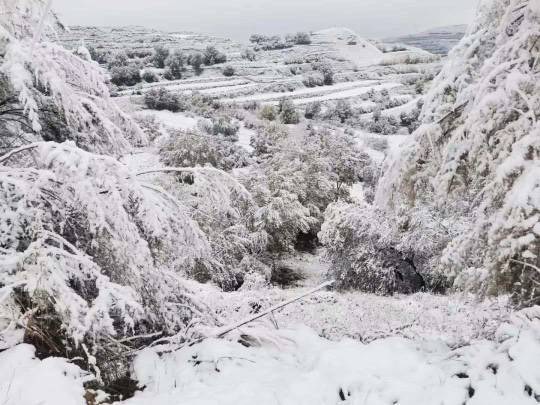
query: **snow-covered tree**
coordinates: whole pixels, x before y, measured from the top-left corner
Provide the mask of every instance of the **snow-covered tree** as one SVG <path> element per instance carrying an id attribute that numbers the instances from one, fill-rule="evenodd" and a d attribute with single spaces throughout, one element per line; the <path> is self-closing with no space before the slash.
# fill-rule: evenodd
<path id="1" fill-rule="evenodd" d="M 48 42 L 39 42 L 42 27 L 39 23 L 38 15 L 44 17 L 43 21 L 48 21 L 47 15 L 43 15 L 47 10 L 43 2 L 26 0 L 22 2 L 12 2 L 5 0 L 3 4 L 7 13 L 1 15 L 0 50 L 0 81 L 4 98 L 0 103 L 15 116 L 4 113 L 0 121 L 10 120 L 10 131 L 2 140 L 2 147 L 6 149 L 25 139 L 63 141 L 67 139 L 75 141 L 79 147 L 91 151 L 121 153 L 129 149 L 131 144 L 138 144 L 146 142 L 146 138 L 138 126 L 118 108 L 110 98 L 105 81 L 105 73 L 94 63 L 86 61 L 61 47 Z M 21 137 L 21 131 L 29 135 Z M 3 140 L 9 138 L 7 144 Z M 37 31 L 31 28 L 37 26 Z M 16 142 L 12 141 L 15 136 Z"/>
<path id="2" fill-rule="evenodd" d="M 450 216 L 461 218 L 470 225 L 448 243 L 439 264 L 459 288 L 472 288 L 489 293 L 511 293 L 521 305 L 538 304 L 540 297 L 539 247 L 540 235 L 539 163 L 540 151 L 538 117 L 540 113 L 540 74 L 538 69 L 540 13 L 539 2 L 534 0 L 492 0 L 482 2 L 476 19 L 461 42 L 452 52 L 447 63 L 427 94 L 421 117 L 423 124 L 414 134 L 414 141 L 388 171 L 380 187 L 378 201 L 392 211 L 405 207 L 412 210 L 421 205 L 428 206 L 435 217 L 443 221 Z"/>
<path id="3" fill-rule="evenodd" d="M 0 315 L 0 320 L 9 319 L 8 328 L 23 330 L 25 339 L 42 347 L 45 353 L 55 354 L 64 347 L 76 353 L 83 343 L 95 350 L 101 364 L 108 368 L 107 353 L 122 353 L 127 348 L 110 344 L 112 338 L 159 332 L 166 335 L 181 333 L 191 321 L 199 320 L 208 323 L 203 304 L 194 298 L 185 279 L 197 265 L 210 261 L 210 247 L 204 234 L 178 201 L 164 191 L 139 179 L 113 158 L 89 153 L 75 147 L 73 143 L 37 143 L 22 148 L 0 159 Z"/>

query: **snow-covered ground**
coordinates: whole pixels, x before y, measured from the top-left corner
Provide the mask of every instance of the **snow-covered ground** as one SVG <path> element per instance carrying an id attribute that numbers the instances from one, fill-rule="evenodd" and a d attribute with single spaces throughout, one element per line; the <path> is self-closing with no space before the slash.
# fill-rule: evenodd
<path id="1" fill-rule="evenodd" d="M 382 59 L 383 53 L 373 45 L 364 39 L 360 38 L 354 31 L 346 28 L 331 28 L 315 32 L 312 35 L 314 43 L 326 44 L 336 51 L 339 56 L 351 62 L 357 67 L 363 67 L 379 63 Z"/>
<path id="2" fill-rule="evenodd" d="M 197 345 L 159 356 L 154 349 L 147 349 L 137 357 L 134 366 L 136 376 L 145 389 L 121 404 L 130 405 L 169 405 L 178 404 L 203 405 L 217 404 L 224 405 L 311 405 L 316 404 L 395 405 L 531 405 L 537 403 L 540 386 L 540 369 L 537 362 L 540 357 L 540 308 L 536 307 L 513 316 L 510 322 L 498 328 L 496 342 L 478 340 L 469 345 L 452 349 L 439 339 L 421 340 L 392 337 L 365 343 L 348 339 L 331 342 L 320 337 L 310 329 L 304 327 L 274 330 L 258 327 L 246 328 L 229 340 L 209 339 Z"/>

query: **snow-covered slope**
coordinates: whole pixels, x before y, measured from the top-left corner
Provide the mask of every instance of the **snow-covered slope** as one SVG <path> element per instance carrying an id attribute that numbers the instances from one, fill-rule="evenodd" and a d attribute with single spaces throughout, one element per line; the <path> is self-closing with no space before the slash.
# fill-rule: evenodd
<path id="1" fill-rule="evenodd" d="M 397 211 L 402 205 L 417 211 L 428 205 L 436 217 L 452 219 L 452 223 L 465 222 L 464 229 L 446 231 L 450 241 L 443 252 L 440 267 L 446 275 L 456 276 L 456 286 L 478 289 L 487 293 L 512 293 L 523 306 L 540 302 L 540 275 L 538 268 L 540 237 L 540 127 L 538 120 L 540 109 L 538 60 L 540 49 L 537 33 L 540 27 L 540 1 L 483 1 L 478 17 L 469 29 L 469 33 L 451 53 L 448 62 L 426 96 L 422 119 L 424 124 L 414 135 L 415 141 L 383 180 L 379 195 L 381 204 L 386 200 Z"/>
<path id="2" fill-rule="evenodd" d="M 351 61 L 358 67 L 373 65 L 379 63 L 382 58 L 382 52 L 363 38 L 359 37 L 354 31 L 346 28 L 330 28 L 312 33 L 312 39 L 314 44 L 325 44 L 334 49 L 336 53 L 345 59 Z"/>

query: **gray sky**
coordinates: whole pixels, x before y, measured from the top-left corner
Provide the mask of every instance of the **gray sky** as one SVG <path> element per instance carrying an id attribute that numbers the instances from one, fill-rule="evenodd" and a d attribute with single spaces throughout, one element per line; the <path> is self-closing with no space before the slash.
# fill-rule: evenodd
<path id="1" fill-rule="evenodd" d="M 412 33 L 439 26 L 470 23 L 478 0 L 54 0 L 53 7 L 60 15 L 63 21 L 69 25 L 142 25 L 147 27 L 175 31 L 193 31 L 211 33 L 246 41 L 251 33 L 285 33 L 303 30 L 309 31 L 338 26 L 349 27 L 362 36 L 376 38 Z"/>

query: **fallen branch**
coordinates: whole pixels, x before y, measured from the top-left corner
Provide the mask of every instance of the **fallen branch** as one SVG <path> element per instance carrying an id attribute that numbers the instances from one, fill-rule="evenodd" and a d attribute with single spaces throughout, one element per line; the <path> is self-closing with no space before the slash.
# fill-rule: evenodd
<path id="1" fill-rule="evenodd" d="M 15 149 L 0 157 L 0 164 L 2 164 L 6 161 L 8 160 L 15 155 L 24 151 L 33 149 L 37 148 L 40 144 L 30 144 Z"/>
<path id="2" fill-rule="evenodd" d="M 274 306 L 260 313 L 238 322 L 232 325 L 223 328 L 211 336 L 209 338 L 221 338 L 230 332 L 263 317 L 271 314 L 275 311 L 283 308 L 306 297 L 327 287 L 333 285 L 335 281 L 331 280 L 309 291 L 294 298 Z"/>

